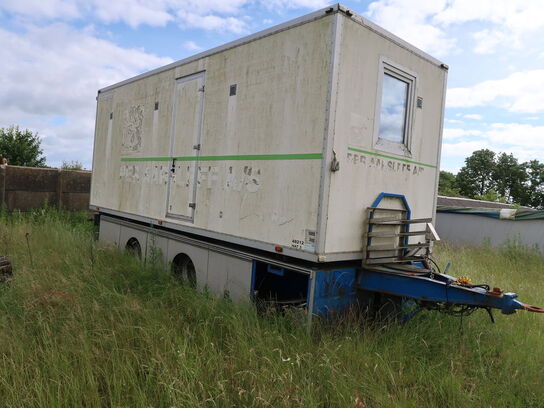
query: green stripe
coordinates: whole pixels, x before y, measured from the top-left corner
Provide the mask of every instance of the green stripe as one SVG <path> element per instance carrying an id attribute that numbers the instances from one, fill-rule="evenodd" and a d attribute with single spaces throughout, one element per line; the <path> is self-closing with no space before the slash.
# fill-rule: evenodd
<path id="1" fill-rule="evenodd" d="M 125 162 L 144 161 L 170 161 L 174 159 L 177 161 L 218 161 L 251 160 L 297 160 L 318 159 L 322 159 L 323 157 L 322 153 L 308 153 L 304 154 L 275 154 L 253 155 L 228 155 L 206 156 L 186 156 L 171 158 L 173 157 L 154 157 L 132 158 L 121 158 L 121 161 Z"/>
<path id="2" fill-rule="evenodd" d="M 142 158 L 121 158 L 121 161 L 126 162 L 145 161 L 169 161 L 173 160 L 169 157 L 146 157 Z"/>
<path id="3" fill-rule="evenodd" d="M 355 148 L 349 147 L 348 146 L 348 150 L 356 152 L 380 157 L 395 160 L 412 164 L 415 164 L 432 168 L 436 168 L 437 166 L 420 162 L 410 160 L 386 155 L 374 152 L 367 151 Z"/>

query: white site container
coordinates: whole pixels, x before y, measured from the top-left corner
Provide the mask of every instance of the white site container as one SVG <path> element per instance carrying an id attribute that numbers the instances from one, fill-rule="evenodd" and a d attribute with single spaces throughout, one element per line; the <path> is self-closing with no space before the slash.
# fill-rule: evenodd
<path id="1" fill-rule="evenodd" d="M 326 262 L 361 258 L 367 209 L 381 192 L 404 195 L 415 218 L 434 217 L 438 175 L 447 66 L 388 32 L 338 4 L 100 90 L 98 100 L 90 207 L 103 213 L 255 249 L 276 252 L 308 261 Z"/>

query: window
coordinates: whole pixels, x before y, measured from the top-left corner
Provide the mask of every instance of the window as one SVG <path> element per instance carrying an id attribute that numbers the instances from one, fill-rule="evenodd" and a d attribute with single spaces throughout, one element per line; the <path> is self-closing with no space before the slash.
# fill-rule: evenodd
<path id="1" fill-rule="evenodd" d="M 384 73 L 382 88 L 381 107 L 379 125 L 379 138 L 399 143 L 404 143 L 405 139 L 406 120 L 406 116 L 408 97 L 409 84 L 391 75 Z"/>
<path id="2" fill-rule="evenodd" d="M 397 66 L 382 60 L 380 63 L 380 71 L 379 86 L 376 117 L 377 121 L 376 131 L 377 135 L 376 147 L 390 152 L 404 155 L 409 154 L 409 148 L 411 123 L 415 90 L 416 76 Z"/>

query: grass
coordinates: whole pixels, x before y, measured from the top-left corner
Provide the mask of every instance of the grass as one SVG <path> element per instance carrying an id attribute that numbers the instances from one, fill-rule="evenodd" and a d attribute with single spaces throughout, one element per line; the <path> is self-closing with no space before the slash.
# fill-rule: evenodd
<path id="1" fill-rule="evenodd" d="M 483 310 L 463 319 L 424 311 L 404 325 L 393 323 L 369 326 L 345 323 L 333 329 L 316 326 L 311 334 L 291 317 L 258 317 L 253 307 L 199 293 L 177 283 L 160 264 L 142 265 L 126 254 L 93 241 L 94 229 L 81 213 L 68 215 L 49 210 L 25 215 L 0 215 L 0 253 L 10 256 L 14 266 L 14 278 L 7 284 L 0 284 L 0 406 L 13 407 L 331 407 L 543 407 L 544 316 L 522 312 L 512 316 L 496 315 L 497 323 L 493 325 Z M 488 281 L 494 286 L 518 292 L 524 302 L 544 305 L 543 258 L 538 254 L 512 245 L 501 250 L 441 246 L 436 250 L 439 265 L 454 262 L 449 274 L 470 276 L 474 281 Z"/>

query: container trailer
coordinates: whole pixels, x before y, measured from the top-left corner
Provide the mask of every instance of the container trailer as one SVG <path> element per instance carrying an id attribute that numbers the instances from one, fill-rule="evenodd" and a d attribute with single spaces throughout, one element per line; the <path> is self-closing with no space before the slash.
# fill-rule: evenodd
<path id="1" fill-rule="evenodd" d="M 308 311 L 308 316 L 341 314 L 357 305 L 376 303 L 377 293 L 418 299 L 427 284 L 441 288 L 445 285 L 475 292 L 473 303 L 460 299 L 461 304 L 479 304 L 490 298 L 489 292 L 466 283 L 434 279 L 435 271 L 426 260 L 436 237 L 432 224 L 435 213 L 447 72 L 448 66 L 346 8 L 337 4 L 110 86 L 98 91 L 90 208 L 100 214 L 100 240 L 131 250 L 143 258 L 157 254 L 190 284 L 238 300 L 253 300 L 298 306 Z M 392 278 L 406 277 L 413 292 L 400 290 Z"/>

